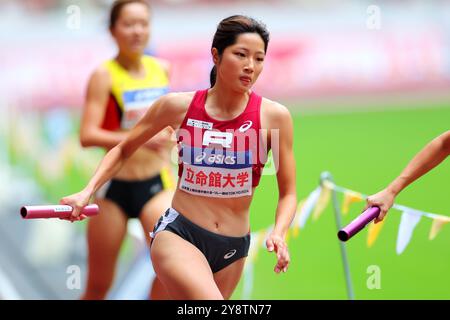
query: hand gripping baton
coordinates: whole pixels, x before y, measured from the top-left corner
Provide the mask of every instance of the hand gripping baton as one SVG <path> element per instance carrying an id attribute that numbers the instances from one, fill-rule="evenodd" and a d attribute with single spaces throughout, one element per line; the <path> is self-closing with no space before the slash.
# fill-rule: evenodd
<path id="1" fill-rule="evenodd" d="M 380 207 L 374 206 L 367 209 L 349 224 L 345 227 L 340 230 L 337 235 L 341 241 L 347 241 L 357 233 L 360 231 L 380 214 Z"/>
<path id="2" fill-rule="evenodd" d="M 23 219 L 51 218 L 67 218 L 71 215 L 73 208 L 67 205 L 39 205 L 35 206 L 24 206 L 20 209 L 20 213 Z M 88 217 L 93 216 L 98 214 L 99 210 L 98 205 L 94 204 L 85 206 L 80 213 Z"/>

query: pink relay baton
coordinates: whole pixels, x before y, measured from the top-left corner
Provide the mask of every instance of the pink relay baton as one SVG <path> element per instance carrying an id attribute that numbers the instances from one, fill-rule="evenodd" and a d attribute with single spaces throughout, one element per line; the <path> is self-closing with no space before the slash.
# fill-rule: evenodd
<path id="1" fill-rule="evenodd" d="M 53 218 L 66 218 L 70 216 L 72 212 L 73 208 L 68 205 L 38 205 L 36 206 L 24 206 L 20 209 L 20 213 L 23 219 Z M 99 210 L 97 203 L 85 206 L 80 213 L 88 217 L 93 216 L 98 214 Z"/>
<path id="2" fill-rule="evenodd" d="M 338 232 L 338 238 L 342 241 L 347 241 L 357 233 L 360 231 L 380 214 L 380 207 L 374 206 L 367 209 L 349 224 Z"/>

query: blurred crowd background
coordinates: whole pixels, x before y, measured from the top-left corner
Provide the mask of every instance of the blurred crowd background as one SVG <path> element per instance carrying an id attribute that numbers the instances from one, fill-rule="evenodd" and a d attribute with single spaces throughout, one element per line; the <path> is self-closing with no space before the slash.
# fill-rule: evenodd
<path id="1" fill-rule="evenodd" d="M 262 95 L 285 103 L 294 114 L 332 114 L 344 111 L 406 109 L 412 104 L 413 108 L 427 109 L 439 104 L 439 110 L 448 110 L 450 102 L 450 1 L 290 0 L 244 1 L 219 0 L 154 0 L 152 4 L 152 34 L 148 53 L 167 59 L 172 63 L 171 91 L 194 90 L 209 87 L 210 53 L 211 40 L 219 21 L 232 14 L 243 13 L 263 21 L 272 33 L 264 71 L 254 89 Z M 62 196 L 78 191 L 92 174 L 102 154 L 99 149 L 81 149 L 78 140 L 78 128 L 88 76 L 98 64 L 115 55 L 115 46 L 108 31 L 107 22 L 111 0 L 0 0 L 0 299 L 76 299 L 80 294 L 80 289 L 67 289 L 68 266 L 79 266 L 84 281 L 86 250 L 84 223 L 71 224 L 60 221 L 25 221 L 20 219 L 19 210 L 22 205 L 57 203 Z M 130 222 L 129 238 L 123 247 L 117 280 L 110 298 L 124 298 L 125 283 L 132 283 L 129 277 L 139 275 L 133 268 L 141 261 L 150 275 L 152 271 L 147 258 L 139 225 Z M 345 298 L 345 289 L 309 296 L 307 287 L 303 290 L 299 283 L 300 294 L 283 292 L 279 287 L 268 293 L 267 288 L 260 287 L 258 298 Z M 307 194 L 315 185 L 303 176 L 302 151 L 299 147 L 299 196 Z M 127 298 L 144 298 L 146 288 L 132 288 Z M 272 213 L 268 213 L 261 224 L 272 222 Z M 440 297 L 450 298 L 449 289 L 440 291 Z M 435 125 L 431 124 L 416 129 L 426 132 Z M 448 169 L 441 183 L 449 183 Z M 448 250 L 444 254 L 447 268 L 450 254 Z M 402 298 L 402 291 L 398 290 L 392 297 Z M 356 149 L 353 157 L 362 155 Z M 327 168 L 316 168 L 314 174 Z M 317 149 L 327 148 L 317 143 Z"/>

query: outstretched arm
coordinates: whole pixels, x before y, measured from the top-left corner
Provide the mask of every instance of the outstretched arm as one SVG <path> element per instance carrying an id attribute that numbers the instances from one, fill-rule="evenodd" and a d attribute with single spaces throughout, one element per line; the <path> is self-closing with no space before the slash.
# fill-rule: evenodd
<path id="1" fill-rule="evenodd" d="M 144 116 L 129 133 L 125 140 L 116 145 L 115 147 L 111 148 L 101 161 L 95 173 L 87 185 L 83 190 L 76 194 L 63 198 L 59 203 L 69 205 L 73 207 L 72 216 L 67 220 L 80 220 L 84 217 L 79 217 L 82 208 L 88 204 L 90 198 L 104 183 L 112 178 L 120 169 L 125 161 L 142 145 L 152 137 L 163 129 L 167 127 L 177 128 L 183 117 L 185 112 L 184 99 L 177 94 L 172 93 L 164 96 L 157 100 L 147 112 Z"/>
<path id="2" fill-rule="evenodd" d="M 379 206 L 381 210 L 379 217 L 375 221 L 376 223 L 382 221 L 390 208 L 391 208 L 397 195 L 410 184 L 431 170 L 443 161 L 450 153 L 450 131 L 447 131 L 434 139 L 429 143 L 417 154 L 413 158 L 397 178 L 392 181 L 387 188 L 367 198 L 368 206 Z"/>
<path id="3" fill-rule="evenodd" d="M 276 134 L 271 134 L 271 146 L 277 172 L 277 178 L 279 193 L 278 205 L 276 210 L 275 223 L 273 230 L 266 241 L 266 245 L 269 252 L 275 251 L 277 255 L 277 263 L 274 269 L 275 273 L 286 272 L 290 262 L 290 257 L 285 239 L 290 225 L 295 215 L 297 201 L 296 196 L 296 167 L 293 150 L 293 125 L 291 116 L 288 110 L 283 106 L 276 104 L 277 109 L 273 119 L 273 126 L 279 133 L 278 138 Z"/>

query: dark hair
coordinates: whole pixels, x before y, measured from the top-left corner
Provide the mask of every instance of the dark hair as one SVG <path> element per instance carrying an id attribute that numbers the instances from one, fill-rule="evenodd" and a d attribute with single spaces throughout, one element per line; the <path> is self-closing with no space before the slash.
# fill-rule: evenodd
<path id="1" fill-rule="evenodd" d="M 148 2 L 145 0 L 116 0 L 112 5 L 110 12 L 109 25 L 109 30 L 113 29 L 120 15 L 120 13 L 122 9 L 125 5 L 133 3 L 137 3 L 144 4 L 150 11 L 150 6 Z"/>
<path id="2" fill-rule="evenodd" d="M 266 54 L 269 40 L 269 32 L 264 24 L 250 17 L 241 15 L 233 15 L 221 21 L 218 26 L 212 42 L 212 47 L 217 49 L 219 56 L 221 56 L 226 48 L 236 43 L 237 37 L 243 33 L 256 33 L 260 35 L 264 43 L 264 50 Z M 216 65 L 211 69 L 210 78 L 211 87 L 213 87 L 215 83 L 217 74 Z"/>

